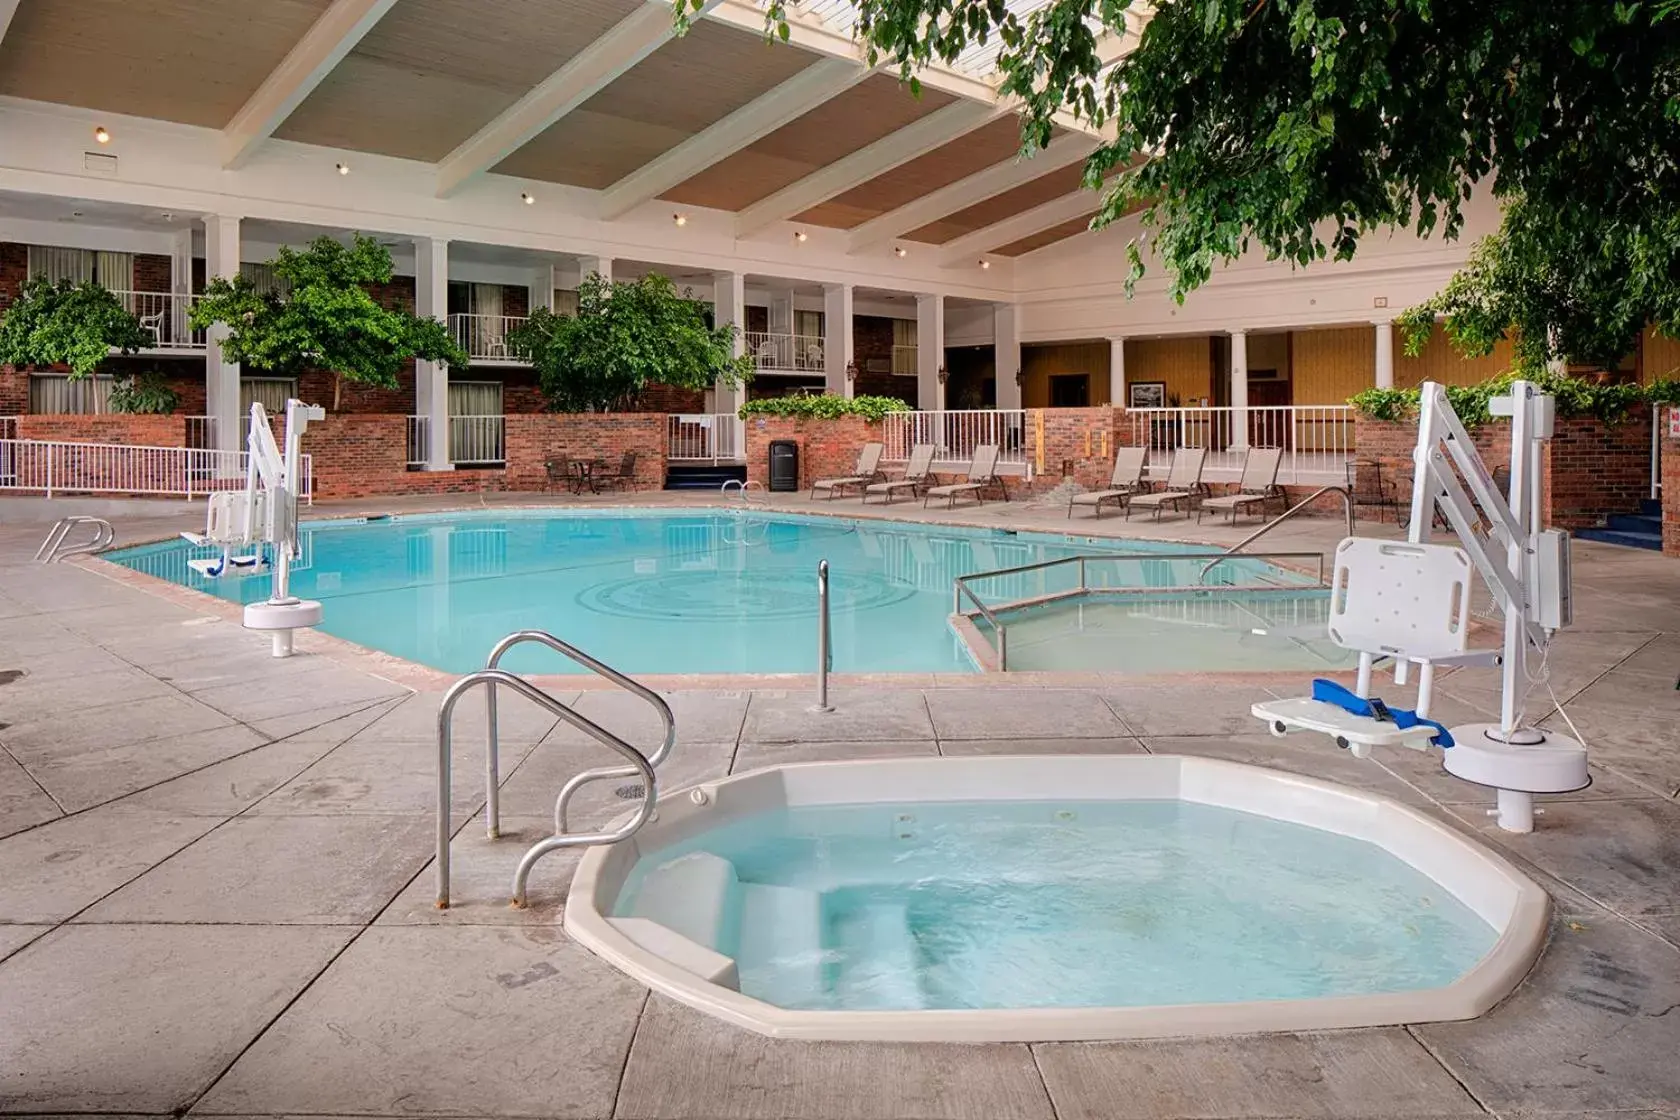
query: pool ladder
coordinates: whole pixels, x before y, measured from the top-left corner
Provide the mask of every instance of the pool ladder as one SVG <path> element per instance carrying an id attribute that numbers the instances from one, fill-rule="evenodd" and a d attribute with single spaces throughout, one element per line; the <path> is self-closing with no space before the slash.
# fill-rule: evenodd
<path id="1" fill-rule="evenodd" d="M 625 758 L 625 764 L 588 769 L 573 776 L 560 788 L 555 807 L 555 834 L 531 846 L 519 862 L 512 885 L 512 906 L 525 907 L 528 877 L 536 863 L 547 854 L 565 848 L 617 843 L 633 835 L 650 819 L 656 801 L 656 769 L 669 755 L 676 738 L 674 717 L 668 704 L 655 692 L 544 630 L 524 630 L 507 635 L 494 646 L 484 669 L 460 678 L 445 694 L 438 714 L 437 907 L 443 909 L 450 905 L 450 856 L 452 793 L 451 766 L 453 713 L 460 698 L 475 687 L 487 689 L 486 825 L 489 839 L 500 837 L 498 688 L 510 688 Z M 544 645 L 647 702 L 659 716 L 664 728 L 661 743 L 649 754 L 643 752 L 519 676 L 497 666 L 509 649 L 524 642 Z M 570 800 L 580 788 L 597 780 L 640 777 L 643 795 L 634 815 L 616 827 L 590 832 L 568 832 L 567 813 Z"/>
<path id="2" fill-rule="evenodd" d="M 101 552 L 111 547 L 115 539 L 115 531 L 110 522 L 102 518 L 87 516 L 72 516 L 60 519 L 50 531 L 35 555 L 34 560 L 41 563 L 51 563 L 72 555 L 93 554 Z M 92 526 L 95 535 L 89 540 L 72 544 L 65 543 L 70 533 L 82 526 Z"/>

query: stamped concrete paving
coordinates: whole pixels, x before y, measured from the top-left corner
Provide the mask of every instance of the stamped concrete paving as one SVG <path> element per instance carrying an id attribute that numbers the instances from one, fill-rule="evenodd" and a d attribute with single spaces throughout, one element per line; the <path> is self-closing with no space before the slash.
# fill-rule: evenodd
<path id="1" fill-rule="evenodd" d="M 728 1027 L 648 992 L 566 940 L 557 919 L 575 855 L 557 854 L 538 867 L 529 911 L 504 905 L 516 855 L 547 831 L 559 782 L 600 757 L 569 727 L 527 704 L 503 703 L 503 840 L 483 837 L 483 700 L 463 702 L 454 782 L 456 907 L 436 911 L 430 869 L 438 691 L 414 691 L 329 652 L 283 661 L 200 600 L 151 594 L 74 563 L 43 568 L 25 563 L 45 525 L 0 526 L 0 754 L 0 1113 L 436 1116 L 787 1120 L 1214 1118 L 1680 1117 L 1680 618 L 1680 564 L 1589 544 L 1576 549 L 1576 627 L 1561 637 L 1548 667 L 1550 685 L 1593 747 L 1595 786 L 1549 802 L 1535 835 L 1502 835 L 1485 821 L 1486 797 L 1409 752 L 1361 763 L 1313 738 L 1260 734 L 1246 710 L 1267 688 L 1226 683 L 975 688 L 971 681 L 918 679 L 837 688 L 834 714 L 813 714 L 806 690 L 689 689 L 672 694 L 682 736 L 665 774 L 672 785 L 783 761 L 937 753 L 1150 751 L 1209 755 L 1325 777 L 1391 795 L 1497 847 L 1555 895 L 1552 941 L 1533 976 L 1481 1021 L 1345 1032 L 1110 1044 L 930 1046 L 777 1042 Z M 1489 673 L 1468 671 L 1443 678 L 1439 710 L 1456 721 L 1490 716 L 1498 684 Z M 559 693 L 586 713 L 642 743 L 658 731 L 640 708 L 611 693 Z M 1061 528 L 1058 511 L 1018 504 L 962 516 L 972 523 Z M 1335 531 L 1313 524 L 1292 527 L 1280 547 L 1325 547 Z M 596 820 L 622 803 L 600 788 L 577 800 L 579 816 Z M 128 519 L 125 540 L 168 535 L 179 521 Z M 1530 714 L 1563 725 L 1543 689 Z M 1235 534 L 1209 524 L 1202 539 L 1224 543 Z"/>

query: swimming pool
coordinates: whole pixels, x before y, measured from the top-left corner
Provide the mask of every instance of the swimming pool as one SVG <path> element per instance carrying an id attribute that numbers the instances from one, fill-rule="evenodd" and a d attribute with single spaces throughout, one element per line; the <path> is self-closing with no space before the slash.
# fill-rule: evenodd
<path id="1" fill-rule="evenodd" d="M 1185 550 L 1182 545 L 744 511 L 554 510 L 536 509 L 306 523 L 302 529 L 304 555 L 293 571 L 292 591 L 325 604 L 324 632 L 451 673 L 479 669 L 495 641 L 515 630 L 537 628 L 556 633 L 623 671 L 648 674 L 813 672 L 816 659 L 816 564 L 827 558 L 831 569 L 833 671 L 972 672 L 975 660 L 949 624 L 955 576 L 1098 552 L 1116 557 L 1104 582 L 1162 587 L 1195 583 L 1200 566 L 1196 561 L 1125 561 L 1120 557 Z M 111 561 L 241 604 L 267 598 L 267 575 L 209 578 L 190 569 L 186 560 L 216 553 L 178 540 L 109 553 Z M 1178 626 L 1179 638 L 1195 647 L 1170 659 L 1211 670 L 1226 667 L 1219 650 L 1235 651 L 1255 616 L 1252 610 L 1227 627 Z M 1300 585 L 1304 578 L 1255 559 L 1220 566 L 1215 583 Z M 1065 589 L 1071 567 L 995 581 L 987 591 L 1001 600 Z M 536 648 L 520 648 L 504 661 L 514 671 L 559 673 L 582 670 Z M 1265 660 L 1272 669 L 1309 668 L 1320 663 L 1287 643 L 1276 642 Z M 1138 665 L 1167 622 L 1151 617 L 1152 630 L 1120 643 Z M 1227 667 L 1249 667 L 1255 659 L 1252 639 L 1244 638 L 1241 653 Z"/>

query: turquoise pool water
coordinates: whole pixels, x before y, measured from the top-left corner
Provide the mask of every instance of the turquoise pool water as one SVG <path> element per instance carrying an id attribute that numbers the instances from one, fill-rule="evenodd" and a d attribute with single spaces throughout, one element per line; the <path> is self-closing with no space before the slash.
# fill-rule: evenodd
<path id="1" fill-rule="evenodd" d="M 685 874 L 684 862 L 721 857 L 735 869 L 720 923 L 700 933 L 737 962 L 742 992 L 787 1008 L 847 1010 L 1139 1006 L 1363 995 L 1440 987 L 1458 978 L 1491 949 L 1497 933 L 1436 882 L 1374 845 L 1346 836 L 1237 811 L 1177 801 L 973 802 L 805 807 L 753 815 L 640 858 L 628 878 L 613 912 L 681 923 L 667 912 L 685 884 L 651 877 Z"/>
<path id="2" fill-rule="evenodd" d="M 1189 562 L 1123 560 L 1123 556 L 1185 550 L 1184 546 L 735 511 L 530 511 L 494 511 L 306 524 L 292 591 L 325 604 L 324 631 L 365 646 L 454 673 L 480 669 L 494 643 L 512 630 L 547 629 L 622 670 L 635 673 L 810 673 L 816 665 L 816 564 L 826 558 L 831 566 L 833 671 L 974 671 L 973 661 L 948 624 L 955 576 L 1083 553 L 1112 553 L 1113 563 L 1091 565 L 1091 582 L 1164 587 L 1194 583 L 1200 565 Z M 187 559 L 217 553 L 176 540 L 107 554 L 114 562 L 242 604 L 268 597 L 268 575 L 206 578 L 188 568 Z M 1078 576 L 1070 566 L 992 581 L 983 589 L 990 603 L 1068 588 Z M 1221 669 L 1220 648 L 1235 649 L 1240 630 L 1183 627 L 1201 668 Z M 1298 584 L 1299 578 L 1254 560 L 1220 566 L 1216 582 Z M 518 672 L 572 672 L 574 667 L 548 651 L 526 646 L 511 653 L 505 664 Z M 1273 667 L 1311 666 L 1280 642 Z M 1129 643 L 1134 655 L 1147 654 L 1148 640 Z"/>

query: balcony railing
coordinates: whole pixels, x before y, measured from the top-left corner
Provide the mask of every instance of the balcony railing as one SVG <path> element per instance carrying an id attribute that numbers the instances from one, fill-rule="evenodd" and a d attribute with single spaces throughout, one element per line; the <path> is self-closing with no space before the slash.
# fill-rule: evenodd
<path id="1" fill-rule="evenodd" d="M 936 468 L 943 473 L 957 473 L 967 467 L 977 447 L 989 444 L 999 446 L 999 463 L 1007 470 L 1025 471 L 1026 461 L 1026 410 L 946 410 L 896 413 L 888 414 L 883 420 L 884 460 L 891 462 L 907 462 L 913 447 L 919 444 L 933 444 Z"/>
<path id="2" fill-rule="evenodd" d="M 914 376 L 918 374 L 918 345 L 904 345 L 894 344 L 892 348 L 891 363 L 891 371 L 894 375 L 907 376 Z"/>
<path id="3" fill-rule="evenodd" d="M 1285 452 L 1279 471 L 1280 483 L 1342 482 L 1346 477 L 1346 463 L 1354 456 L 1354 409 L 1342 406 L 1258 406 L 1239 410 L 1228 407 L 1196 407 L 1127 410 L 1116 438 L 1121 445 L 1148 447 L 1147 471 L 1151 478 L 1166 477 L 1174 448 L 1208 448 L 1204 473 L 1208 478 L 1228 481 L 1240 476 L 1248 447 L 1284 448 Z"/>
<path id="4" fill-rule="evenodd" d="M 822 373 L 825 368 L 824 339 L 820 336 L 748 331 L 744 335 L 746 353 L 753 356 L 757 370 Z"/>
<path id="5" fill-rule="evenodd" d="M 492 361 L 515 362 L 519 361 L 507 348 L 506 338 L 509 332 L 527 320 L 524 316 L 465 314 L 452 314 L 447 317 L 447 324 L 457 344 L 475 361 Z"/>
<path id="6" fill-rule="evenodd" d="M 188 311 L 197 296 L 183 293 L 173 293 L 114 290 L 114 294 L 125 308 L 139 319 L 142 327 L 152 332 L 157 350 L 204 350 L 207 346 L 206 331 L 191 328 Z"/>
<path id="7" fill-rule="evenodd" d="M 670 461 L 715 463 L 724 462 L 743 462 L 745 457 L 745 424 L 741 418 L 733 414 L 673 414 L 668 417 L 669 448 L 667 456 Z"/>

